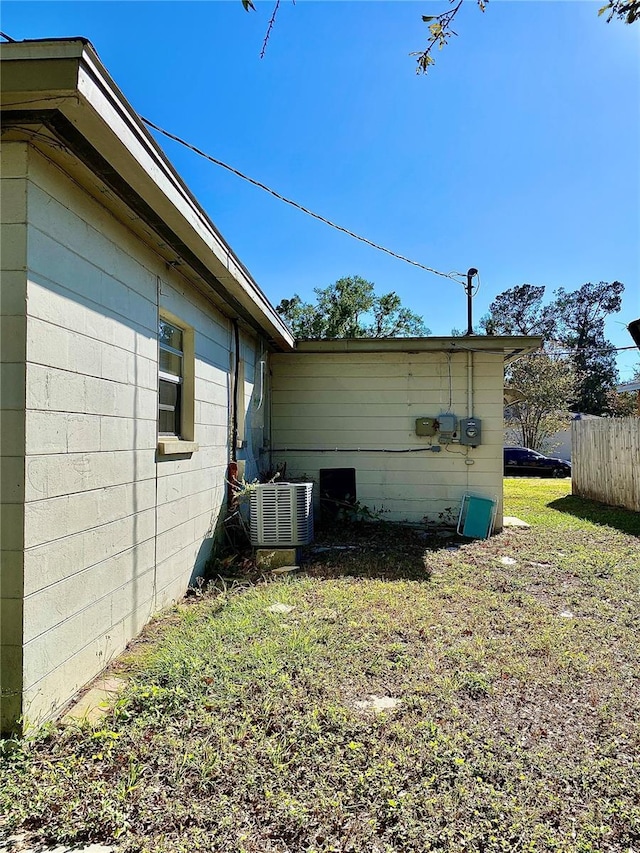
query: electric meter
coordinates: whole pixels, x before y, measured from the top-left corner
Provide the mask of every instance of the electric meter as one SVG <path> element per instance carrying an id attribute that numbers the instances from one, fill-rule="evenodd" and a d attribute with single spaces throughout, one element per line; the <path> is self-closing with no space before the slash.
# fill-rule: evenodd
<path id="1" fill-rule="evenodd" d="M 460 444 L 474 447 L 481 444 L 481 421 L 476 418 L 469 418 L 460 420 L 459 440 Z"/>

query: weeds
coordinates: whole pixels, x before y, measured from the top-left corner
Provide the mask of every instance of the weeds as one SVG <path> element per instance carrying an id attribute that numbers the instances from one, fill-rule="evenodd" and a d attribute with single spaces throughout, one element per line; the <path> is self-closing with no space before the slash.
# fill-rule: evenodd
<path id="1" fill-rule="evenodd" d="M 327 534 L 307 552 L 307 575 L 199 594 L 150 628 L 119 667 L 129 676 L 128 690 L 100 729 L 52 727 L 2 753 L 0 804 L 5 830 L 26 830 L 36 841 L 116 841 L 123 852 L 240 851 L 247 853 L 328 853 L 332 851 L 495 853 L 518 850 L 533 853 L 627 853 L 640 845 L 640 652 L 637 641 L 640 568 L 638 539 L 585 508 L 578 513 L 559 510 L 567 484 L 521 480 L 506 482 L 507 511 L 533 523 L 531 530 L 511 530 L 481 542 L 442 541 L 412 530 L 357 524 Z M 379 713 L 360 711 L 355 703 L 373 696 L 398 699 L 395 709 Z M 267 611 L 276 602 L 294 608 L 286 614 Z"/>

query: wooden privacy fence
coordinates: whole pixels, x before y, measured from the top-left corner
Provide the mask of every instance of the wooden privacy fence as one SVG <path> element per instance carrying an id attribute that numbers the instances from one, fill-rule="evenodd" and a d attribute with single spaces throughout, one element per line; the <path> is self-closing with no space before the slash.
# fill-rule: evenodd
<path id="1" fill-rule="evenodd" d="M 621 419 L 577 420 L 572 421 L 572 494 L 623 507 L 640 512 L 640 417 L 630 417 Z"/>

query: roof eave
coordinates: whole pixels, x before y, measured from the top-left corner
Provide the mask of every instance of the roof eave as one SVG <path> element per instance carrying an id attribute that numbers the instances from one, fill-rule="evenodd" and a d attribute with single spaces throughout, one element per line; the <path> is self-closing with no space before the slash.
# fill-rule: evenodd
<path id="1" fill-rule="evenodd" d="M 621 393 L 628 392 L 640 392 L 640 380 L 633 380 L 628 382 L 619 384 L 616 387 L 617 392 Z"/>
<path id="2" fill-rule="evenodd" d="M 420 353 L 425 352 L 479 352 L 500 355 L 506 360 L 510 361 L 541 348 L 543 339 L 538 336 L 461 336 L 455 337 L 385 338 L 354 338 L 344 339 L 300 340 L 296 341 L 295 350 L 300 353 L 393 352 Z"/>
<path id="3" fill-rule="evenodd" d="M 102 164 L 100 177 L 135 211 L 149 219 L 148 224 L 156 230 L 161 225 L 166 226 L 160 236 L 164 242 L 171 241 L 176 254 L 185 259 L 227 302 L 230 316 L 241 316 L 270 340 L 277 349 L 290 350 L 294 344 L 294 337 L 260 288 L 179 176 L 140 118 L 111 79 L 90 43 L 82 38 L 65 40 L 23 42 L 3 45 L 2 108 L 27 123 L 30 115 L 37 121 L 47 120 L 56 135 L 77 148 L 80 136 L 85 142 L 82 160 L 94 170 Z"/>

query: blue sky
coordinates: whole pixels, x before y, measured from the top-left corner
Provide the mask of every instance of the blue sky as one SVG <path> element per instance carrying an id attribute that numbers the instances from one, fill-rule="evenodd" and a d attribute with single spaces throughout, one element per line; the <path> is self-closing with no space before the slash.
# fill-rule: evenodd
<path id="1" fill-rule="evenodd" d="M 295 200 L 342 225 L 415 260 L 444 271 L 478 267 L 482 283 L 473 310 L 478 319 L 498 292 L 524 282 L 572 290 L 587 281 L 620 280 L 627 286 L 622 311 L 608 322 L 607 334 L 618 347 L 633 343 L 624 326 L 640 315 L 640 25 L 605 24 L 596 11 L 602 2 L 526 2 L 491 0 L 484 14 L 469 0 L 454 23 L 458 36 L 437 57 L 428 77 L 417 77 L 410 53 L 426 43 L 426 27 L 420 16 L 444 10 L 445 2 L 324 2 L 283 0 L 265 59 L 258 58 L 272 3 L 257 2 L 257 13 L 245 13 L 239 0 L 220 2 L 34 2 L 3 0 L 1 28 L 15 39 L 83 35 L 90 39 L 118 85 L 139 113 Z M 297 291 L 304 299 L 343 275 L 360 275 L 375 282 L 379 292 L 395 290 L 409 308 L 421 314 L 435 335 L 467 326 L 463 288 L 383 255 L 299 213 L 167 140 L 160 140 L 170 159 L 274 304 Z M 630 378 L 638 353 L 620 353 L 621 380 Z"/>

